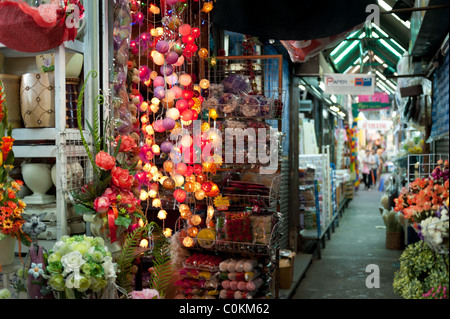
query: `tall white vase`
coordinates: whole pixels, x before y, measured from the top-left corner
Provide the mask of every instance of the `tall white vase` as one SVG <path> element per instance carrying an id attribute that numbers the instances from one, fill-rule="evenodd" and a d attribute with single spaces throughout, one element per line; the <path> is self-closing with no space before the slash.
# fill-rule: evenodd
<path id="1" fill-rule="evenodd" d="M 14 260 L 14 254 L 16 239 L 8 235 L 7 235 L 1 240 L 0 241 L 0 265 L 3 267 L 13 264 Z"/>
<path id="2" fill-rule="evenodd" d="M 26 196 L 23 199 L 26 204 L 46 204 L 55 202 L 55 196 L 45 193 L 53 186 L 50 169 L 50 165 L 46 164 L 36 163 L 22 163 L 22 176 L 25 183 L 28 187 L 33 193 L 32 195 Z"/>

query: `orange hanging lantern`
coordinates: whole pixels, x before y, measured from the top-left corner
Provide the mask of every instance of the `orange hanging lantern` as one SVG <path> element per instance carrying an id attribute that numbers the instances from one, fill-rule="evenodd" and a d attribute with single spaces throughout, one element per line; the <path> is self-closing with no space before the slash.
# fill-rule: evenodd
<path id="1" fill-rule="evenodd" d="M 202 184 L 206 182 L 207 181 L 207 177 L 206 174 L 202 173 L 201 173 L 197 175 L 197 182 L 201 183 Z"/>
<path id="2" fill-rule="evenodd" d="M 186 182 L 184 186 L 184 190 L 189 193 L 193 192 L 194 190 L 194 184 L 191 182 Z"/>
<path id="3" fill-rule="evenodd" d="M 189 223 L 194 226 L 196 226 L 200 225 L 200 224 L 202 220 L 201 216 L 199 215 L 192 215 L 190 219 L 189 218 Z"/>
<path id="4" fill-rule="evenodd" d="M 163 187 L 168 190 L 173 190 L 175 187 L 175 182 L 172 178 L 168 177 L 170 178 L 165 179 L 163 183 Z"/>
<path id="5" fill-rule="evenodd" d="M 206 196 L 204 191 L 200 189 L 201 190 L 197 190 L 195 193 L 195 198 L 198 200 L 203 200 L 205 197 Z"/>
<path id="6" fill-rule="evenodd" d="M 205 192 L 205 194 L 209 197 L 215 197 L 219 195 L 220 194 L 220 190 L 218 186 L 216 186 L 218 185 L 212 182 L 208 182 L 211 183 L 211 188 L 209 192 Z"/>
<path id="7" fill-rule="evenodd" d="M 196 227 L 190 227 L 188 230 L 188 235 L 191 237 L 196 237 L 198 233 L 198 228 Z"/>
<path id="8" fill-rule="evenodd" d="M 181 189 L 176 189 L 174 192 L 174 198 L 175 198 L 177 202 L 181 203 L 185 201 L 186 197 L 186 191 L 185 191 Z"/>

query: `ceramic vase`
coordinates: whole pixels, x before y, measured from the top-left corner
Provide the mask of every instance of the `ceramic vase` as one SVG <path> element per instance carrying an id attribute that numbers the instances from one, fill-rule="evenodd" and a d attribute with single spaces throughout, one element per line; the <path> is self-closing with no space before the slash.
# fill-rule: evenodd
<path id="1" fill-rule="evenodd" d="M 66 68 L 66 78 L 77 78 L 79 77 L 82 70 L 84 58 L 82 54 L 78 53 L 67 52 L 65 56 Z"/>
<path id="2" fill-rule="evenodd" d="M 13 128 L 23 128 L 24 126 L 21 113 L 20 102 L 20 95 L 21 77 L 16 75 L 4 74 L 0 74 L 0 80 L 3 84 L 3 89 L 6 96 L 5 100 L 5 104 L 7 108 L 8 112 L 8 123 L 10 123 Z"/>
<path id="3" fill-rule="evenodd" d="M 20 103 L 22 118 L 26 128 L 47 127 L 55 127 L 55 108 L 54 85 L 54 72 L 47 72 L 45 73 L 29 73 L 23 74 L 21 83 L 20 94 Z"/>
<path id="4" fill-rule="evenodd" d="M 8 235 L 7 235 L 1 240 L 0 241 L 0 265 L 3 267 L 13 264 L 14 260 L 14 252 L 16 240 L 12 237 Z"/>
<path id="5" fill-rule="evenodd" d="M 39 72 L 43 73 L 47 72 L 51 72 L 54 71 L 55 63 L 55 54 L 53 53 L 48 53 L 46 54 L 41 54 L 36 56 L 36 64 L 38 68 Z"/>
<path id="6" fill-rule="evenodd" d="M 55 196 L 47 194 L 46 193 L 53 185 L 50 169 L 50 165 L 46 164 L 36 163 L 22 163 L 22 174 L 24 182 L 33 193 L 32 195 L 26 196 L 23 199 L 26 204 L 46 204 L 55 202 Z"/>
<path id="7" fill-rule="evenodd" d="M 83 216 L 83 220 L 88 223 L 90 223 L 90 229 L 92 236 L 104 238 L 105 244 L 108 249 L 113 255 L 119 253 L 121 250 L 121 244 L 117 241 L 111 243 L 111 239 L 109 236 L 109 228 L 107 224 L 104 224 L 103 218 L 99 217 L 100 216 L 96 214 L 85 213 Z M 123 231 L 123 227 L 118 226 L 117 231 L 117 237 L 120 237 L 120 235 Z"/>

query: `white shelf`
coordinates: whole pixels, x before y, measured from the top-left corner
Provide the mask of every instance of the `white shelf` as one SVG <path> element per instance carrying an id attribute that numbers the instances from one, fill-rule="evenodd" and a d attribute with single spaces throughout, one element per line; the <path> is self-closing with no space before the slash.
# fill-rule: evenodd
<path id="1" fill-rule="evenodd" d="M 45 141 L 43 140 L 54 141 L 58 139 L 58 138 L 68 140 L 80 140 L 81 136 L 80 137 L 79 129 L 75 128 L 67 128 L 62 131 L 55 128 L 17 128 L 12 130 L 12 137 L 17 141 Z M 90 135 L 91 135 L 89 131 L 83 130 L 83 133 L 86 139 L 89 139 Z"/>
<path id="2" fill-rule="evenodd" d="M 57 146 L 53 145 L 28 145 L 24 146 L 18 145 L 13 145 L 13 150 L 15 158 L 38 158 L 57 157 L 58 152 L 57 151 Z"/>
<path id="3" fill-rule="evenodd" d="M 41 54 L 51 53 L 55 53 L 58 49 L 58 47 L 55 48 L 50 50 L 39 52 L 23 52 L 11 49 L 5 46 L 4 44 L 0 43 L 0 51 L 4 54 L 5 58 L 19 58 L 34 57 Z M 63 43 L 64 47 L 69 51 L 83 54 L 84 50 L 84 43 L 78 40 L 74 40 L 76 41 L 67 41 Z"/>

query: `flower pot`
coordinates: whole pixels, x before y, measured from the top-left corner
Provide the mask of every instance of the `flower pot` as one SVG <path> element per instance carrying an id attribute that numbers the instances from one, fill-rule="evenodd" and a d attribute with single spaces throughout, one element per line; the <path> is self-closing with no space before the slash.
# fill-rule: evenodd
<path id="1" fill-rule="evenodd" d="M 404 247 L 404 239 L 403 232 L 386 232 L 386 249 L 393 250 L 402 250 Z"/>
<path id="2" fill-rule="evenodd" d="M 45 193 L 53 186 L 50 169 L 50 165 L 46 164 L 34 163 L 22 163 L 22 174 L 24 182 L 33 193 L 32 195 L 26 196 L 23 199 L 26 204 L 46 204 L 55 202 L 55 196 L 47 194 Z"/>
<path id="3" fill-rule="evenodd" d="M 69 78 L 78 78 L 80 75 L 83 65 L 83 55 L 79 53 L 72 53 L 68 52 L 65 57 L 66 65 L 66 77 Z"/>
<path id="4" fill-rule="evenodd" d="M 3 89 L 6 96 L 5 100 L 5 104 L 8 110 L 8 123 L 10 123 L 13 128 L 23 128 L 24 126 L 21 113 L 20 104 L 20 93 L 21 77 L 16 75 L 0 74 L 0 80 L 3 84 Z"/>
<path id="5" fill-rule="evenodd" d="M 0 266 L 3 267 L 13 264 L 14 260 L 14 254 L 16 239 L 8 235 L 7 235 L 1 240 L 0 241 Z"/>
<path id="6" fill-rule="evenodd" d="M 25 73 L 22 77 L 20 92 L 20 103 L 22 118 L 26 128 L 47 127 L 55 127 L 55 107 L 54 84 L 54 72 L 48 72 L 46 73 Z"/>

